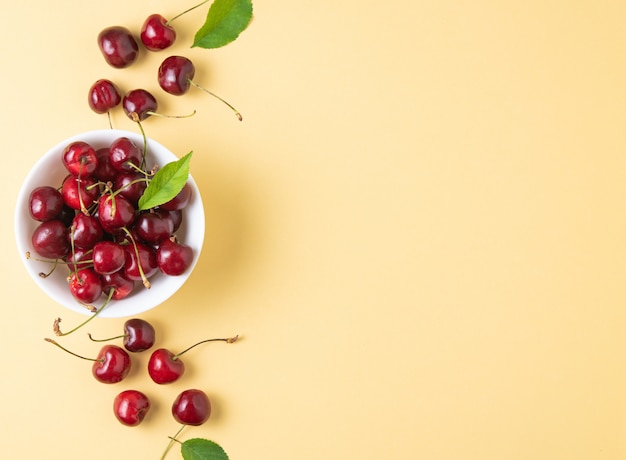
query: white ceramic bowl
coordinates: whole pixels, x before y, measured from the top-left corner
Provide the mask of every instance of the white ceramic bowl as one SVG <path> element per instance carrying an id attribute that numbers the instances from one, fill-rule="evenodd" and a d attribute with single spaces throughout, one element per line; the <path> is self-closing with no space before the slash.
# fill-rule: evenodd
<path id="1" fill-rule="evenodd" d="M 49 185 L 57 188 L 68 173 L 61 160 L 62 151 L 71 142 L 80 140 L 88 143 L 96 149 L 110 145 L 117 138 L 124 136 L 132 140 L 139 146 L 143 147 L 143 138 L 140 134 L 121 130 L 108 129 L 85 132 L 60 142 L 44 154 L 36 163 L 26 177 L 18 196 L 15 212 L 15 231 L 18 250 L 27 271 L 36 285 L 40 288 L 52 299 L 68 309 L 87 315 L 92 314 L 71 295 L 66 278 L 69 272 L 66 266 L 59 266 L 48 278 L 42 278 L 38 273 L 50 271 L 50 263 L 25 258 L 27 250 L 36 258 L 36 252 L 32 249 L 31 238 L 33 232 L 39 223 L 32 218 L 29 212 L 29 197 L 33 189 L 39 186 Z M 153 308 L 169 299 L 185 283 L 196 264 L 203 244 L 205 231 L 205 219 L 203 205 L 198 188 L 190 174 L 189 181 L 192 191 L 191 201 L 183 211 L 183 222 L 176 233 L 182 243 L 189 245 L 194 250 L 194 259 L 192 264 L 184 274 L 177 276 L 169 276 L 159 273 L 150 278 L 151 286 L 148 290 L 139 283 L 133 293 L 125 299 L 110 302 L 98 315 L 111 318 L 134 316 Z M 152 139 L 147 140 L 147 165 L 156 163 L 160 166 L 178 159 L 171 151 Z M 104 296 L 93 305 L 99 307 L 107 300 Z"/>

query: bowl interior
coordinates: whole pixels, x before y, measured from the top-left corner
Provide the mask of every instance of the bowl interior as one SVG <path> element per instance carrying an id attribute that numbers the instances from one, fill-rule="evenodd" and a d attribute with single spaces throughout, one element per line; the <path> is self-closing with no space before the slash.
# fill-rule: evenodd
<path id="1" fill-rule="evenodd" d="M 66 278 L 70 271 L 64 266 L 58 266 L 50 276 L 43 278 L 39 274 L 49 272 L 51 267 L 50 263 L 25 258 L 28 251 L 36 258 L 36 252 L 32 249 L 31 235 L 39 224 L 29 214 L 29 199 L 31 191 L 38 186 L 49 185 L 57 188 L 68 173 L 61 160 L 62 150 L 71 142 L 80 140 L 88 143 L 96 149 L 110 145 L 117 138 L 124 136 L 132 140 L 139 146 L 143 146 L 143 138 L 140 134 L 122 130 L 107 129 L 82 133 L 60 142 L 41 157 L 27 175 L 19 192 L 14 217 L 16 239 L 18 251 L 27 271 L 35 283 L 56 302 L 73 311 L 88 315 L 92 314 L 70 294 Z M 166 301 L 185 283 L 196 264 L 203 244 L 205 231 L 204 209 L 198 188 L 190 174 L 189 181 L 192 192 L 191 201 L 183 211 L 183 221 L 176 234 L 183 243 L 188 245 L 194 250 L 194 258 L 192 264 L 184 274 L 177 276 L 169 276 L 159 273 L 150 278 L 151 286 L 148 290 L 139 283 L 133 293 L 125 299 L 110 302 L 100 313 L 99 317 L 125 317 L 140 314 Z M 147 139 L 147 166 L 155 164 L 160 166 L 178 159 L 176 155 L 154 140 Z M 104 295 L 94 306 L 99 307 L 106 301 Z"/>

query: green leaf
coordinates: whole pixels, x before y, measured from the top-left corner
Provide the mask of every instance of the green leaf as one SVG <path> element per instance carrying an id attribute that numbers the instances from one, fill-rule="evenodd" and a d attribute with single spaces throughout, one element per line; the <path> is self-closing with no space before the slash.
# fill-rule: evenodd
<path id="1" fill-rule="evenodd" d="M 249 24 L 252 18 L 253 9 L 251 0 L 214 0 L 209 9 L 205 23 L 202 26 L 196 33 L 192 47 L 199 47 L 208 49 L 221 47 L 235 40 L 241 32 L 245 30 Z"/>
<path id="2" fill-rule="evenodd" d="M 165 203 L 171 200 L 182 190 L 188 179 L 189 175 L 189 165 L 192 153 L 190 152 L 178 160 L 168 163 L 158 170 L 151 180 L 143 194 L 140 198 L 138 204 L 139 211 L 147 210 Z"/>
<path id="3" fill-rule="evenodd" d="M 228 456 L 222 448 L 222 447 L 210 440 L 201 438 L 192 438 L 194 439 L 189 439 L 183 442 L 181 446 L 181 452 L 184 460 L 228 460 Z"/>

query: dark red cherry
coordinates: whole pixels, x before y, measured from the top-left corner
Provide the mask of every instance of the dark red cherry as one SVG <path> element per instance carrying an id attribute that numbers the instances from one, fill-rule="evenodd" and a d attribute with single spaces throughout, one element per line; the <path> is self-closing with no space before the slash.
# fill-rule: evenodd
<path id="1" fill-rule="evenodd" d="M 135 290 L 135 282 L 125 277 L 123 269 L 114 273 L 110 274 L 101 275 L 103 290 L 105 293 L 109 293 L 110 289 L 113 289 L 112 300 L 120 300 L 129 296 Z"/>
<path id="2" fill-rule="evenodd" d="M 91 177 L 77 177 L 70 174 L 64 179 L 62 184 L 61 193 L 65 204 L 71 208 L 77 210 L 82 210 L 83 212 L 94 203 L 99 193 L 99 189 L 96 180 Z"/>
<path id="3" fill-rule="evenodd" d="M 104 230 L 110 233 L 115 233 L 122 230 L 123 227 L 128 227 L 134 220 L 136 216 L 134 207 L 127 199 L 122 196 L 114 196 L 107 194 L 100 197 L 98 204 L 98 218 Z"/>
<path id="4" fill-rule="evenodd" d="M 97 157 L 95 149 L 87 143 L 82 141 L 78 141 L 68 144 L 62 153 L 62 161 L 67 170 L 73 175 L 79 177 L 91 176 L 97 167 Z"/>
<path id="5" fill-rule="evenodd" d="M 162 62 L 158 70 L 157 79 L 160 86 L 163 90 L 170 94 L 177 95 L 181 95 L 185 93 L 189 90 L 192 80 L 195 74 L 195 68 L 193 64 L 188 58 L 181 56 L 170 56 Z"/>
<path id="6" fill-rule="evenodd" d="M 83 268 L 89 268 L 92 264 L 91 255 L 92 249 L 87 249 L 75 248 L 69 252 L 65 259 L 71 271 L 76 271 Z"/>
<path id="7" fill-rule="evenodd" d="M 79 301 L 86 304 L 92 303 L 102 295 L 102 286 L 100 278 L 96 272 L 89 268 L 83 268 L 76 272 L 72 272 L 69 277 L 69 288 L 72 295 Z"/>
<path id="8" fill-rule="evenodd" d="M 31 238 L 33 249 L 42 257 L 52 259 L 60 259 L 67 255 L 70 250 L 70 246 L 67 240 L 66 233 L 66 226 L 61 220 L 55 219 L 40 223 L 34 231 Z"/>
<path id="9" fill-rule="evenodd" d="M 111 164 L 118 172 L 137 172 L 137 168 L 141 167 L 143 156 L 143 152 L 135 142 L 124 136 L 123 136 L 114 140 L 109 147 L 109 156 Z"/>
<path id="10" fill-rule="evenodd" d="M 96 169 L 93 174 L 95 178 L 105 183 L 110 181 L 114 181 L 119 171 L 114 168 L 111 163 L 110 155 L 110 151 L 109 147 L 103 147 L 96 150 L 96 153 L 98 165 Z"/>
<path id="11" fill-rule="evenodd" d="M 41 186 L 32 190 L 29 197 L 29 212 L 32 218 L 41 222 L 51 220 L 58 217 L 63 209 L 64 203 L 61 193 L 55 188 L 50 186 Z"/>
<path id="12" fill-rule="evenodd" d="M 155 251 L 150 247 L 142 243 L 136 242 L 135 245 L 131 244 L 125 245 L 126 257 L 124 268 L 124 274 L 126 278 L 135 281 L 144 281 L 144 275 L 146 279 L 152 277 L 158 270 Z"/>
<path id="13" fill-rule="evenodd" d="M 165 275 L 176 276 L 183 274 L 191 265 L 193 260 L 193 251 L 190 246 L 173 241 L 170 239 L 165 239 L 160 243 L 156 254 L 158 267 Z"/>
<path id="14" fill-rule="evenodd" d="M 137 390 L 129 389 L 131 390 L 125 390 L 120 393 L 114 398 L 113 409 L 116 418 L 124 425 L 133 427 L 139 425 L 144 419 L 151 406 L 149 398 L 143 393 Z"/>
<path id="15" fill-rule="evenodd" d="M 123 246 L 117 243 L 110 241 L 98 241 L 93 247 L 92 258 L 94 271 L 102 275 L 115 273 L 123 267 L 125 262 L 125 252 Z"/>
<path id="16" fill-rule="evenodd" d="M 113 67 L 118 68 L 124 68 L 129 66 L 137 59 L 138 53 L 138 45 L 135 39 L 127 28 L 119 26 L 112 26 L 104 29 L 98 34 L 97 41 L 99 47 L 106 62 Z"/>
<path id="17" fill-rule="evenodd" d="M 126 198 L 135 205 L 137 205 L 138 201 L 147 187 L 147 182 L 146 177 L 144 174 L 137 172 L 128 172 L 119 174 L 115 177 L 114 184 L 114 188 L 118 195 L 124 196 Z"/>
<path id="18" fill-rule="evenodd" d="M 78 213 L 74 218 L 69 232 L 68 233 L 68 241 L 73 242 L 74 248 L 91 249 L 96 243 L 102 239 L 104 232 L 102 227 L 99 221 L 96 217 L 82 213 Z"/>
<path id="19" fill-rule="evenodd" d="M 90 87 L 88 95 L 88 104 L 93 111 L 99 114 L 106 113 L 121 103 L 121 95 L 116 85 L 111 80 L 105 79 L 99 79 Z"/>
<path id="20" fill-rule="evenodd" d="M 173 221 L 156 213 L 147 212 L 139 215 L 134 223 L 134 227 L 137 234 L 142 240 L 148 243 L 158 243 L 170 237 L 173 231 Z"/>
<path id="21" fill-rule="evenodd" d="M 183 210 L 173 210 L 169 211 L 158 207 L 155 211 L 156 214 L 171 221 L 172 225 L 172 234 L 176 232 L 179 229 L 183 219 Z"/>
<path id="22" fill-rule="evenodd" d="M 124 348 L 114 345 L 105 345 L 100 351 L 92 367 L 92 372 L 95 378 L 100 382 L 109 384 L 121 382 L 128 374 L 131 368 L 131 362 L 130 357 Z"/>
<path id="23" fill-rule="evenodd" d="M 156 340 L 156 334 L 155 329 L 151 324 L 144 320 L 137 318 L 128 319 L 124 324 L 124 338 L 123 340 L 124 346 L 128 351 L 135 352 L 141 352 L 150 349 L 154 344 Z"/>
<path id="24" fill-rule="evenodd" d="M 141 89 L 136 89 L 129 92 L 123 97 L 122 104 L 123 110 L 130 119 L 134 121 L 142 121 L 157 112 L 158 104 L 156 98 L 148 91 Z"/>
<path id="25" fill-rule="evenodd" d="M 157 51 L 165 49 L 172 45 L 176 38 L 176 32 L 169 24 L 165 17 L 159 14 L 151 14 L 143 23 L 140 34 L 140 40 L 149 51 Z"/>
<path id="26" fill-rule="evenodd" d="M 211 406 L 209 398 L 203 391 L 196 389 L 188 389 L 179 394 L 176 398 L 172 406 L 172 414 L 175 420 L 180 423 L 185 425 L 198 426 L 203 424 L 209 419 L 211 412 Z"/>

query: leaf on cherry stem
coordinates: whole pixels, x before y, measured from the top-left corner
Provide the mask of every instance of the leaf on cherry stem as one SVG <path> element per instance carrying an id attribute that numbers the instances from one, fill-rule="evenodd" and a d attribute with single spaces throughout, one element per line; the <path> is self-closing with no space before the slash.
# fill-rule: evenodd
<path id="1" fill-rule="evenodd" d="M 184 460 L 229 460 L 229 458 L 221 446 L 214 442 L 203 438 L 192 438 L 181 443 L 181 453 Z"/>
<path id="2" fill-rule="evenodd" d="M 214 0 L 209 9 L 206 20 L 200 29 L 196 32 L 192 46 L 209 49 L 218 48 L 223 46 L 235 40 L 248 26 L 252 18 L 253 8 L 251 0 Z"/>
<path id="3" fill-rule="evenodd" d="M 190 152 L 178 160 L 166 164 L 157 171 L 146 188 L 139 200 L 138 207 L 141 212 L 163 204 L 174 198 L 184 188 L 189 176 L 189 165 L 192 153 Z"/>

